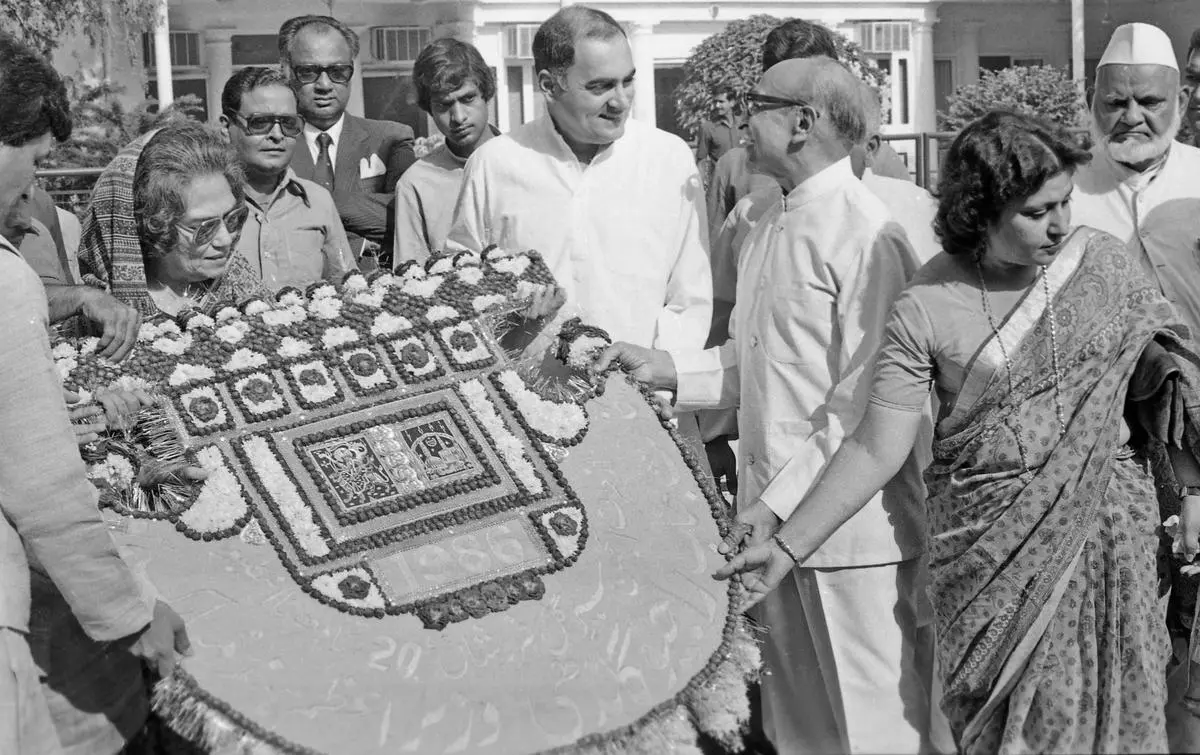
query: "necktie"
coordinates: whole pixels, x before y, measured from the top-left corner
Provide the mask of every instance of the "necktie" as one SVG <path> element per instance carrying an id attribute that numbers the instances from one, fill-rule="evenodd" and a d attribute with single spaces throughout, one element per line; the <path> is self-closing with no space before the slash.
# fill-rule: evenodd
<path id="1" fill-rule="evenodd" d="M 319 149 L 314 171 L 314 181 L 332 193 L 334 189 L 334 174 L 329 149 L 333 141 L 328 133 L 322 132 L 317 135 L 317 142 Z"/>

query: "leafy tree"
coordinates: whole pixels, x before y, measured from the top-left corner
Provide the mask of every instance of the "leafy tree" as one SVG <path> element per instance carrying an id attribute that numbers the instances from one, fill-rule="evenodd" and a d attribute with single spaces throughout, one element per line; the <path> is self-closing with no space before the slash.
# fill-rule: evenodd
<path id="1" fill-rule="evenodd" d="M 58 145 L 41 166 L 45 168 L 94 168 L 106 166 L 123 146 L 148 130 L 179 119 L 198 119 L 204 110 L 200 100 L 192 94 L 180 97 L 159 113 L 156 100 L 146 100 L 130 111 L 123 107 L 118 97 L 122 90 L 106 82 L 89 82 L 80 76 L 67 82 L 73 122 L 72 138 Z M 87 202 L 94 176 L 49 177 L 42 181 L 44 187 L 58 196 L 60 204 L 78 209 Z"/>
<path id="2" fill-rule="evenodd" d="M 1064 69 L 1047 66 L 1031 67 L 1012 67 L 997 71 L 981 71 L 978 83 L 959 87 L 948 99 L 948 111 L 938 115 L 941 130 L 956 131 L 992 110 L 1004 109 L 1042 117 L 1067 127 L 1084 127 L 1087 123 L 1087 111 L 1080 91 Z"/>
<path id="3" fill-rule="evenodd" d="M 694 136 L 701 121 L 711 117 L 715 112 L 714 97 L 719 92 L 730 88 L 740 97 L 751 90 L 761 76 L 761 49 L 768 33 L 786 20 L 768 15 L 756 15 L 743 20 L 733 21 L 722 31 L 709 37 L 699 44 L 684 63 L 684 79 L 674 93 L 680 124 Z M 882 95 L 886 115 L 890 91 L 887 75 L 864 53 L 859 45 L 836 33 L 834 37 L 839 47 L 840 58 L 861 78 L 878 89 Z"/>
<path id="4" fill-rule="evenodd" d="M 150 29 L 154 23 L 157 4 L 155 0 L 0 0 L 0 27 L 12 33 L 18 38 L 47 55 L 55 49 L 62 38 L 74 32 L 83 31 L 94 44 L 111 23 L 123 24 L 135 29 Z"/>

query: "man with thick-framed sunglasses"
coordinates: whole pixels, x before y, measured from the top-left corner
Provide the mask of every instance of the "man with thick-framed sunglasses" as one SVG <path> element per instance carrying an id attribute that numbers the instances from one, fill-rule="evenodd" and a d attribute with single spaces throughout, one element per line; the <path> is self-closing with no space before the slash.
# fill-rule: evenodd
<path id="1" fill-rule="evenodd" d="M 221 223 L 238 239 L 235 247 L 272 291 L 289 285 L 301 288 L 322 279 L 339 284 L 345 273 L 355 268 L 355 260 L 332 195 L 317 183 L 298 177 L 290 165 L 306 122 L 297 112 L 297 99 L 287 79 L 278 69 L 250 66 L 234 74 L 223 87 L 220 123 L 246 174 L 245 203 L 222 218 L 211 218 L 194 229 L 180 229 L 194 234 L 196 245 L 219 232 Z"/>
<path id="2" fill-rule="evenodd" d="M 332 194 L 357 261 L 365 272 L 390 262 L 394 229 L 393 219 L 395 186 L 400 177 L 416 159 L 413 149 L 413 129 L 397 122 L 366 119 L 346 112 L 359 49 L 358 35 L 339 20 L 329 16 L 307 15 L 285 20 L 279 31 L 280 65 L 296 96 L 299 114 L 304 118 L 301 147 L 295 150 L 291 165 L 298 176 L 314 181 Z"/>

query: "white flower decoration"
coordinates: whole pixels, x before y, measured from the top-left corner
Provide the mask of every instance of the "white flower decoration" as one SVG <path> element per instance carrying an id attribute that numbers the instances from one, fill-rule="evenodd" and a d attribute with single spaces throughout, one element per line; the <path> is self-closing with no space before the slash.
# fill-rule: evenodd
<path id="1" fill-rule="evenodd" d="M 605 339 L 595 336 L 583 335 L 571 342 L 566 362 L 569 367 L 579 370 L 587 369 L 595 360 L 599 352 L 609 345 Z"/>
<path id="2" fill-rule="evenodd" d="M 427 310 L 425 317 L 429 322 L 434 322 L 447 319 L 457 318 L 459 315 L 458 311 L 451 307 L 443 305 L 434 305 Z"/>
<path id="3" fill-rule="evenodd" d="M 55 366 L 60 382 L 66 381 L 71 373 L 77 366 L 77 360 L 72 357 L 55 360 Z"/>
<path id="4" fill-rule="evenodd" d="M 145 322 L 140 325 L 138 333 L 138 341 L 152 341 L 159 337 L 160 333 L 159 327 L 156 324 Z"/>
<path id="5" fill-rule="evenodd" d="M 200 314 L 196 314 L 188 319 L 186 326 L 187 330 L 191 331 L 202 327 L 215 328 L 215 320 L 207 315 Z"/>
<path id="6" fill-rule="evenodd" d="M 99 343 L 99 338 L 94 336 L 83 339 L 80 344 L 79 349 L 79 353 L 81 356 L 91 354 L 95 352 Z"/>
<path id="7" fill-rule="evenodd" d="M 376 278 L 371 285 L 372 291 L 384 292 L 392 286 L 397 284 L 397 278 L 391 273 L 384 273 Z"/>
<path id="8" fill-rule="evenodd" d="M 360 273 L 354 273 L 346 279 L 343 288 L 348 291 L 360 291 L 365 290 L 369 287 L 366 278 Z"/>
<path id="9" fill-rule="evenodd" d="M 400 277 L 400 280 L 405 282 L 415 280 L 423 279 L 427 277 L 427 273 L 423 266 L 419 264 L 415 264 L 409 266 Z"/>
<path id="10" fill-rule="evenodd" d="M 227 371 L 234 372 L 254 368 L 258 368 L 267 365 L 268 361 L 267 357 L 260 353 L 247 348 L 242 348 L 235 351 L 224 367 Z"/>
<path id="11" fill-rule="evenodd" d="M 284 521 L 304 550 L 315 557 L 329 554 L 329 547 L 322 536 L 311 510 L 304 502 L 282 466 L 276 458 L 263 438 L 255 436 L 245 442 L 243 447 L 251 464 L 269 495 L 276 503 Z"/>
<path id="12" fill-rule="evenodd" d="M 352 568 L 318 576 L 311 583 L 312 587 L 333 600 L 337 603 L 365 609 L 384 608 L 386 604 L 378 587 L 367 571 L 361 568 Z M 370 584 L 370 590 L 365 598 L 359 599 L 344 597 L 339 584 L 348 576 L 357 576 Z"/>
<path id="13" fill-rule="evenodd" d="M 211 368 L 203 365 L 196 365 L 179 363 L 168 379 L 168 383 L 173 386 L 181 386 L 191 382 L 206 380 L 213 378 L 215 374 Z"/>
<path id="14" fill-rule="evenodd" d="M 162 353 L 178 356 L 184 354 L 191 345 L 192 341 L 191 335 L 186 335 L 178 338 L 160 337 L 151 343 L 151 348 Z"/>
<path id="15" fill-rule="evenodd" d="M 53 358 L 57 359 L 66 358 L 74 358 L 77 354 L 75 347 L 70 343 L 64 341 L 54 346 L 51 352 Z"/>
<path id="16" fill-rule="evenodd" d="M 218 448 L 214 446 L 207 446 L 196 453 L 198 465 L 209 473 L 195 501 L 180 518 L 184 524 L 194 531 L 202 533 L 214 533 L 226 531 L 235 525 L 246 513 L 248 505 L 240 484 L 225 462 Z"/>
<path id="17" fill-rule="evenodd" d="M 303 306 L 305 301 L 302 295 L 295 291 L 290 291 L 278 298 L 278 303 L 282 306 L 286 307 L 299 306 Z"/>
<path id="18" fill-rule="evenodd" d="M 508 300 L 503 295 L 497 294 L 488 294 L 475 297 L 472 301 L 472 305 L 475 311 L 482 312 L 492 307 L 505 303 Z"/>
<path id="19" fill-rule="evenodd" d="M 378 337 L 393 334 L 410 329 L 413 327 L 411 322 L 404 317 L 395 315 L 385 311 L 380 313 L 375 319 L 371 328 L 371 335 Z"/>
<path id="20" fill-rule="evenodd" d="M 426 278 L 409 280 L 403 285 L 401 290 L 405 293 L 424 298 L 430 298 L 434 295 L 444 279 L 442 276 L 433 276 Z"/>
<path id="21" fill-rule="evenodd" d="M 263 323 L 271 327 L 281 327 L 300 323 L 307 319 L 307 315 L 303 307 L 298 305 L 290 305 L 283 308 L 263 312 L 261 316 Z"/>
<path id="22" fill-rule="evenodd" d="M 587 417 L 582 407 L 572 402 L 558 403 L 548 401 L 529 389 L 525 383 L 517 373 L 511 370 L 505 370 L 498 375 L 501 386 L 514 402 L 530 427 L 547 436 L 564 441 L 573 439 L 587 427 Z"/>
<path id="23" fill-rule="evenodd" d="M 345 326 L 336 326 L 325 331 L 322 337 L 323 345 L 327 348 L 332 348 L 357 341 L 359 339 L 359 335 L 353 328 Z"/>
<path id="24" fill-rule="evenodd" d="M 310 303 L 309 310 L 317 319 L 331 320 L 336 319 L 341 315 L 342 303 L 341 299 L 326 297 L 314 298 Z"/>
<path id="25" fill-rule="evenodd" d="M 253 316 L 261 314 L 270 310 L 271 308 L 269 304 L 261 300 L 254 300 L 247 303 L 244 309 L 245 316 Z"/>
<path id="26" fill-rule="evenodd" d="M 365 290 L 353 295 L 352 302 L 369 307 L 378 308 L 382 307 L 385 296 L 384 290 Z"/>
<path id="27" fill-rule="evenodd" d="M 302 341 L 291 336 L 284 336 L 281 341 L 278 351 L 279 355 L 285 358 L 295 358 L 309 354 L 312 350 L 312 346 L 308 342 Z"/>
<path id="28" fill-rule="evenodd" d="M 471 265 L 458 269 L 457 274 L 461 280 L 469 285 L 478 285 L 482 279 L 484 274 L 481 268 L 475 265 Z"/>
<path id="29" fill-rule="evenodd" d="M 182 332 L 178 324 L 173 320 L 164 320 L 159 324 L 158 329 L 160 335 L 180 335 Z"/>
<path id="30" fill-rule="evenodd" d="M 537 494 L 542 492 L 543 484 L 525 453 L 524 447 L 505 425 L 487 394 L 483 385 L 476 378 L 460 384 L 459 391 L 467 405 L 474 413 L 493 442 L 500 454 L 514 474 L 531 493 Z"/>
<path id="31" fill-rule="evenodd" d="M 216 330 L 215 335 L 221 340 L 230 344 L 238 344 L 245 336 L 249 330 L 249 325 L 243 321 L 240 320 L 227 323 Z"/>
<path id="32" fill-rule="evenodd" d="M 453 269 L 453 261 L 451 257 L 446 255 L 436 257 L 428 266 L 427 271 L 430 275 L 443 274 L 448 272 Z"/>
<path id="33" fill-rule="evenodd" d="M 498 271 L 508 273 L 520 278 L 528 268 L 531 262 L 527 255 L 520 255 L 497 260 L 493 263 L 493 267 Z"/>
<path id="34" fill-rule="evenodd" d="M 320 299 L 326 299 L 337 296 L 337 292 L 334 286 L 327 283 L 323 283 L 315 288 L 311 294 L 311 298 L 315 300 Z"/>
<path id="35" fill-rule="evenodd" d="M 221 322 L 236 319 L 241 315 L 235 307 L 227 306 L 222 308 L 216 313 L 216 322 Z"/>

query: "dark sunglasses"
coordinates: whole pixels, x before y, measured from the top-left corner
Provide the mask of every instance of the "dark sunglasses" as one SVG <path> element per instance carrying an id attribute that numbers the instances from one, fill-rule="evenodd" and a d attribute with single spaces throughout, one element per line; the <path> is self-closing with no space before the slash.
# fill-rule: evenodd
<path id="1" fill-rule="evenodd" d="M 239 124 L 248 135 L 264 135 L 270 133 L 277 123 L 283 135 L 289 137 L 294 137 L 300 134 L 305 124 L 303 117 L 299 115 L 264 114 L 254 113 L 245 116 L 226 110 L 225 115 L 231 120 Z"/>
<path id="2" fill-rule="evenodd" d="M 241 231 L 248 217 L 249 209 L 244 203 L 227 212 L 223 217 L 209 218 L 194 226 L 190 226 L 182 223 L 177 224 L 177 228 L 189 232 L 192 236 L 194 246 L 201 247 L 207 245 L 213 240 L 223 225 L 231 235 L 236 237 Z"/>
<path id="3" fill-rule="evenodd" d="M 809 108 L 819 117 L 817 112 L 810 103 L 804 101 L 778 97 L 754 92 L 745 94 L 744 103 L 744 110 L 748 119 L 764 111 L 789 107 L 798 107 Z"/>
<path id="4" fill-rule="evenodd" d="M 311 84 L 317 82 L 326 73 L 332 82 L 338 84 L 347 84 L 353 76 L 354 70 L 354 64 L 338 64 L 329 66 L 309 65 L 295 65 L 291 67 L 293 78 L 301 84 Z"/>

